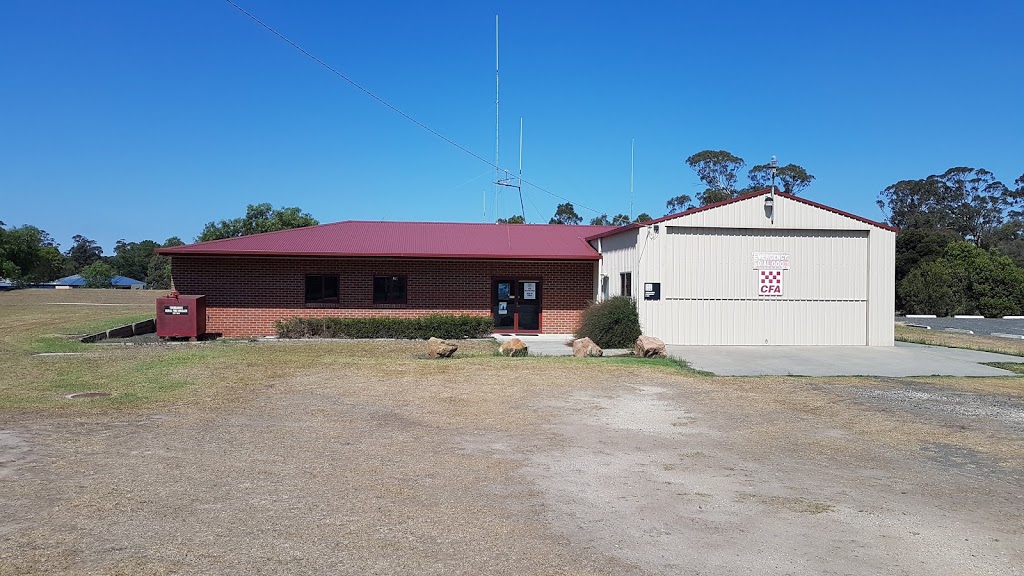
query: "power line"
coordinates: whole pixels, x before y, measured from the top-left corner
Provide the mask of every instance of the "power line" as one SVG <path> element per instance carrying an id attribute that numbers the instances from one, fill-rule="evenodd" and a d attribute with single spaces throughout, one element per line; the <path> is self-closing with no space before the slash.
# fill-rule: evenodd
<path id="1" fill-rule="evenodd" d="M 359 84 L 332 66 L 311 53 L 237 4 L 232 0 L 225 0 L 228 4 L 289 45 L 327 70 L 375 100 L 424 130 L 463 152 L 497 170 L 502 170 L 497 164 L 486 159 L 454 141 L 416 119 Z M 555 198 L 571 203 L 575 206 L 599 214 L 600 212 L 587 206 L 573 202 L 567 198 L 526 180 L 522 180 L 523 183 L 533 187 Z"/>

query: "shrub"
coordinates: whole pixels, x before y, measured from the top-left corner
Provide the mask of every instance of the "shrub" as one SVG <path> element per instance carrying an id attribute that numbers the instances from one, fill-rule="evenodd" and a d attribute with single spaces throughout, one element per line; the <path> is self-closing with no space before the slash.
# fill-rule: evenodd
<path id="1" fill-rule="evenodd" d="M 368 318 L 292 318 L 275 321 L 275 328 L 280 338 L 345 338 L 360 339 L 377 338 L 404 339 L 424 339 L 435 337 L 446 339 L 459 339 L 481 337 L 489 335 L 493 326 L 493 320 L 489 317 L 461 315 L 431 315 L 417 318 L 374 317 Z"/>
<path id="2" fill-rule="evenodd" d="M 640 324 L 635 302 L 631 298 L 624 296 L 618 296 L 591 305 L 583 313 L 580 327 L 576 335 L 577 338 L 589 337 L 599 346 L 603 348 L 631 348 L 641 333 Z"/>

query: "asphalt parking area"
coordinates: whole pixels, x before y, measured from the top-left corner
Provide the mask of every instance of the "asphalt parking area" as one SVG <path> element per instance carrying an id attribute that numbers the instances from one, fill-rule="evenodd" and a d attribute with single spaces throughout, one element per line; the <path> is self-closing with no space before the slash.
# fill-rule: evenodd
<path id="1" fill-rule="evenodd" d="M 936 330 L 944 330 L 949 329 L 959 331 L 966 330 L 978 335 L 984 335 L 999 334 L 1024 339 L 1024 318 L 955 318 L 951 317 L 931 318 L 918 318 L 896 317 L 896 321 L 930 328 Z"/>
<path id="2" fill-rule="evenodd" d="M 394 361 L 378 372 L 308 370 L 273 382 L 255 381 L 253 394 L 218 408 L 184 405 L 149 411 L 66 416 L 26 413 L 4 417 L 0 445 L 0 574 L 186 573 L 503 574 L 1014 574 L 1024 562 L 1024 397 L 1017 379 L 711 378 L 597 360 L 480 358 L 439 364 L 423 360 Z"/>

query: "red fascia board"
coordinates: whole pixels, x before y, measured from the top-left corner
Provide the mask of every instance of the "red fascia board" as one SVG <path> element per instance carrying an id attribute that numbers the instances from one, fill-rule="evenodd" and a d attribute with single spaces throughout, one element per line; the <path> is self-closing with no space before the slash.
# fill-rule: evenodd
<path id="1" fill-rule="evenodd" d="M 665 221 L 694 214 L 760 196 L 769 194 L 772 190 L 766 189 L 760 191 L 681 212 L 668 215 L 642 223 L 632 223 L 617 229 L 597 234 L 586 238 L 589 241 L 618 234 L 627 230 L 655 224 Z M 808 200 L 789 194 L 776 191 L 775 195 L 808 205 L 867 224 L 886 230 L 894 232 L 899 232 L 898 228 L 874 221 L 822 204 Z"/>
<path id="2" fill-rule="evenodd" d="M 570 255 L 502 254 L 450 254 L 446 253 L 428 254 L 384 253 L 348 253 L 326 252 L 282 251 L 197 250 L 177 250 L 173 248 L 160 248 L 156 252 L 163 255 L 178 256 L 245 256 L 268 257 L 343 258 L 380 258 L 441 259 L 509 260 L 582 261 L 595 261 L 601 259 L 600 254 L 574 256 Z"/>

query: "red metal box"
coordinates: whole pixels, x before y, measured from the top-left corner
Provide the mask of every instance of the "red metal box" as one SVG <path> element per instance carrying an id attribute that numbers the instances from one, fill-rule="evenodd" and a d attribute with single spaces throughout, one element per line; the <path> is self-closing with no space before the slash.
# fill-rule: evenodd
<path id="1" fill-rule="evenodd" d="M 202 295 L 181 295 L 173 294 L 169 296 L 157 299 L 156 324 L 158 337 L 179 337 L 200 338 L 206 331 L 206 297 Z"/>

